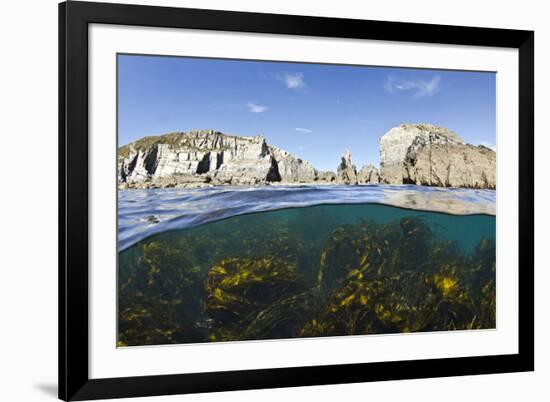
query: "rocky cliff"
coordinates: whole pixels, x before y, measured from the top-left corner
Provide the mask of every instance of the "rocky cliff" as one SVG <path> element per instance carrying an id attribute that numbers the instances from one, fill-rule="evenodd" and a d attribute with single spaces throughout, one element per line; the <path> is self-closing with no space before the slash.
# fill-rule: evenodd
<path id="1" fill-rule="evenodd" d="M 140 188 L 157 187 L 192 186 L 219 184 L 248 185 L 263 184 L 273 182 L 303 183 L 326 180 L 325 176 L 320 174 L 308 163 L 281 149 L 268 145 L 262 136 L 248 137 L 228 135 L 210 130 L 196 130 L 198 131 L 172 133 L 160 136 L 145 137 L 137 141 L 119 148 L 118 159 L 118 182 L 121 187 L 136 187 Z"/>
<path id="2" fill-rule="evenodd" d="M 463 139 L 455 133 L 445 128 L 427 124 L 405 124 L 389 130 L 380 140 L 380 179 L 382 183 L 397 184 L 412 184 L 434 186 L 478 188 L 496 188 L 496 152 L 484 146 L 476 146 L 464 143 Z"/>
<path id="3" fill-rule="evenodd" d="M 282 182 L 294 183 L 297 182 L 312 182 L 318 180 L 322 180 L 322 176 L 317 171 L 310 163 L 301 159 L 297 158 L 288 152 L 272 146 L 269 146 L 269 150 L 276 162 L 281 183 Z"/>
<path id="4" fill-rule="evenodd" d="M 496 188 L 496 153 L 487 147 L 465 144 L 461 137 L 448 129 L 428 124 L 404 124 L 393 128 L 380 138 L 380 171 L 370 163 L 357 170 L 349 150 L 345 150 L 335 173 L 328 171 L 318 171 L 308 162 L 297 157 L 286 151 L 268 144 L 263 136 L 248 137 L 229 135 L 211 130 L 199 130 L 146 137 L 118 149 L 118 180 L 120 188 L 192 187 L 212 185 L 254 185 L 280 183 L 302 183 L 355 185 L 360 184 L 410 184 L 451 187 Z"/>
<path id="5" fill-rule="evenodd" d="M 376 184 L 380 182 L 380 176 L 379 171 L 376 167 L 371 164 L 362 166 L 357 175 L 357 179 L 359 184 Z"/>

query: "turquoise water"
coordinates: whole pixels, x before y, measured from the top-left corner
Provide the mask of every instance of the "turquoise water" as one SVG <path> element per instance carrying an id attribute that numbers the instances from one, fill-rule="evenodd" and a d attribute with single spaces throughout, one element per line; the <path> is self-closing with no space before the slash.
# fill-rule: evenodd
<path id="1" fill-rule="evenodd" d="M 163 231 L 139 240 L 119 253 L 119 321 L 118 346 L 367 334 L 493 328 L 496 323 L 495 300 L 495 217 L 487 214 L 459 215 L 402 208 L 372 203 L 354 203 L 296 207 L 234 215 L 194 226 Z"/>
<path id="2" fill-rule="evenodd" d="M 118 191 L 118 244 L 121 251 L 152 235 L 170 230 L 191 228 L 233 216 L 291 208 L 296 208 L 334 204 L 377 204 L 405 208 L 420 211 L 439 212 L 456 215 L 470 215 L 477 214 L 496 215 L 496 192 L 491 190 L 427 187 L 408 185 L 362 185 L 354 186 L 336 185 L 314 186 L 310 185 L 296 186 L 283 186 L 234 187 L 223 186 L 192 189 L 168 189 L 124 190 Z"/>

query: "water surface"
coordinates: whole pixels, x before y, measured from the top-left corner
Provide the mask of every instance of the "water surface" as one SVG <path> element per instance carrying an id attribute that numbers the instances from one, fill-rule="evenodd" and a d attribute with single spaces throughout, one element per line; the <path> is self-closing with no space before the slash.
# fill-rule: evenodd
<path id="1" fill-rule="evenodd" d="M 153 234 L 170 230 L 187 228 L 237 215 L 263 211 L 327 204 L 378 204 L 458 215 L 479 214 L 496 215 L 496 191 L 490 190 L 427 187 L 408 185 L 326 186 L 297 186 L 213 187 L 197 189 L 171 189 L 119 190 L 118 195 L 118 248 L 122 250 Z"/>

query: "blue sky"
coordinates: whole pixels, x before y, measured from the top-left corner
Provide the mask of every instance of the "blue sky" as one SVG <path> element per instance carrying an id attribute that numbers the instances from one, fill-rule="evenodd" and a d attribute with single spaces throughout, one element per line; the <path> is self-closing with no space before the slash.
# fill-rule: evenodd
<path id="1" fill-rule="evenodd" d="M 462 136 L 466 142 L 494 147 L 496 140 L 496 75 L 492 73 L 315 64 L 125 55 L 118 55 L 119 146 L 146 136 L 195 129 L 214 129 L 225 133 L 249 136 L 263 134 L 269 143 L 310 161 L 318 169 L 335 171 L 345 147 L 349 149 L 358 168 L 365 163 L 379 164 L 378 138 L 391 128 L 403 123 L 430 123 L 447 127 Z"/>

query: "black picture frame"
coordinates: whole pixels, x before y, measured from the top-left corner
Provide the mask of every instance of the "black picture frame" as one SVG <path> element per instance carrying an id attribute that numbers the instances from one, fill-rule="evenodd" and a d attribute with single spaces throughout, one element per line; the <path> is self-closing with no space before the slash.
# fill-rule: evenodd
<path id="1" fill-rule="evenodd" d="M 420 378 L 528 371 L 534 370 L 534 32 L 529 31 L 314 17 L 116 4 L 71 1 L 59 4 L 59 398 L 65 400 L 81 400 L 237 390 Z M 219 372 L 97 379 L 89 379 L 88 320 L 88 179 L 90 172 L 88 166 L 88 27 L 90 23 L 278 34 L 497 47 L 516 48 L 519 52 L 519 245 L 519 342 L 517 354 L 419 360 Z"/>

